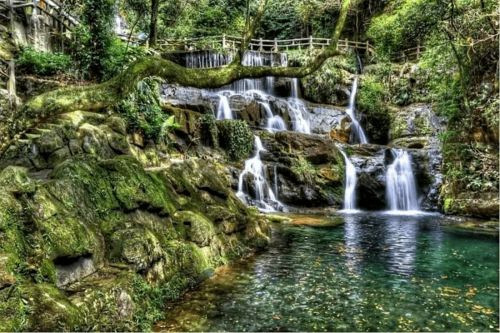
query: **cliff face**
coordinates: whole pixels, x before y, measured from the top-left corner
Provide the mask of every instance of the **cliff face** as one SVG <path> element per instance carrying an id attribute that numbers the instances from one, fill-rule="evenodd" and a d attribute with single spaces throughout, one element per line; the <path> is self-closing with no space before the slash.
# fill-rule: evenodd
<path id="1" fill-rule="evenodd" d="M 267 222 L 255 211 L 246 208 L 231 190 L 227 169 L 215 159 L 190 157 L 180 159 L 166 158 L 167 147 L 145 142 L 141 136 L 128 134 L 123 120 L 119 117 L 77 111 L 63 115 L 28 134 L 9 149 L 2 159 L 0 212 L 0 330 L 130 330 L 147 329 L 149 324 L 158 318 L 164 301 L 178 297 L 180 293 L 209 275 L 217 267 L 266 245 L 269 240 Z"/>

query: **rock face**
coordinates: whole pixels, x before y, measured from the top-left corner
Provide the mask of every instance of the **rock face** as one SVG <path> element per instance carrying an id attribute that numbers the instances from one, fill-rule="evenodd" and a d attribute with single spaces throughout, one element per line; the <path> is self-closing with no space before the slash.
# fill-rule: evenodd
<path id="1" fill-rule="evenodd" d="M 268 104 L 272 113 L 281 117 L 290 131 L 293 128 L 290 108 L 292 107 L 287 98 L 276 97 L 263 93 L 254 91 L 243 94 L 239 94 L 226 92 L 220 92 L 228 97 L 229 104 L 234 117 L 246 121 L 251 127 L 260 128 L 265 128 L 267 125 L 267 111 L 263 104 Z M 311 128 L 311 132 L 317 134 L 325 134 L 338 141 L 343 142 L 349 142 L 351 121 L 344 108 L 323 104 L 315 104 L 304 101 L 304 106 L 307 111 L 307 115 L 310 121 Z M 187 109 L 201 113 L 211 113 L 215 115 L 220 98 L 216 93 L 212 93 L 205 90 L 168 85 L 164 85 L 163 94 L 164 103 L 183 110 Z M 275 85 L 283 83 L 289 92 L 289 80 L 281 80 L 279 79 L 275 81 Z"/>
<path id="2" fill-rule="evenodd" d="M 262 131 L 260 135 L 266 150 L 260 155 L 266 165 L 269 179 L 277 180 L 275 186 L 278 200 L 288 205 L 298 207 L 340 207 L 343 199 L 344 163 L 334 141 L 329 138 L 292 132 L 279 132 L 273 135 Z"/>
<path id="3" fill-rule="evenodd" d="M 356 168 L 358 176 L 358 180 L 356 190 L 358 201 L 358 206 L 363 209 L 372 210 L 382 210 L 387 209 L 386 194 L 386 176 L 387 168 L 394 160 L 390 147 L 371 144 L 373 145 L 363 145 L 353 146 L 346 148 L 350 154 L 350 159 Z M 434 189 L 433 184 L 433 176 L 432 171 L 429 167 L 429 157 L 428 152 L 424 150 L 410 149 L 408 151 L 412 160 L 412 167 L 419 192 L 418 195 L 420 207 L 424 209 L 428 209 L 426 205 L 432 204 L 436 205 L 438 200 L 428 199 Z"/>
<path id="4" fill-rule="evenodd" d="M 267 223 L 261 215 L 245 207 L 232 191 L 226 168 L 214 160 L 191 158 L 177 160 L 165 157 L 169 149 L 127 133 L 124 121 L 118 116 L 80 112 L 73 112 L 61 116 L 52 123 L 27 134 L 8 150 L 1 162 L 0 187 L 3 194 L 0 199 L 0 331 L 25 330 L 39 331 L 64 330 L 144 330 L 149 322 L 155 319 L 148 315 L 159 302 L 176 297 L 183 291 L 207 276 L 214 269 L 232 259 L 266 245 L 269 239 Z"/>

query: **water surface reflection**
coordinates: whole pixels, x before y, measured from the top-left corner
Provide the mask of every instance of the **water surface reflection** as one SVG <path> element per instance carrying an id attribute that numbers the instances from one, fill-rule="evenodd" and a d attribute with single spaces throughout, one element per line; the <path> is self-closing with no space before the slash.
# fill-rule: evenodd
<path id="1" fill-rule="evenodd" d="M 156 329 L 183 331 L 407 331 L 493 330 L 498 327 L 498 242 L 457 236 L 443 232 L 439 222 L 440 216 L 400 216 L 376 214 L 343 215 L 345 225 L 335 228 L 318 228 L 277 225 L 274 231 L 272 245 L 268 251 L 251 259 L 234 264 L 201 285 L 198 290 L 188 293 L 185 298 L 167 310 L 167 320 L 159 324 Z"/>

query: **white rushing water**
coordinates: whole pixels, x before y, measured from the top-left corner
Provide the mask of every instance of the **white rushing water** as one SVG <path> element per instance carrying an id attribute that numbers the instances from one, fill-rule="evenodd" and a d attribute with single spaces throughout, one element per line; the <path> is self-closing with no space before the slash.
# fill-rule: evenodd
<path id="1" fill-rule="evenodd" d="M 266 129 L 270 132 L 272 132 L 283 131 L 287 129 L 284 120 L 278 115 L 273 115 L 273 113 L 269 104 L 270 103 L 264 102 L 260 102 L 260 103 L 264 108 L 266 115 L 267 120 Z"/>
<path id="2" fill-rule="evenodd" d="M 221 92 L 221 93 L 218 94 L 219 98 L 219 103 L 217 109 L 217 117 L 216 115 L 217 120 L 232 119 L 233 119 L 232 112 L 232 111 L 229 104 L 229 100 L 227 96 Z"/>
<path id="3" fill-rule="evenodd" d="M 274 96 L 275 77 L 270 77 L 251 79 L 242 79 L 220 88 L 208 92 L 216 104 L 216 116 L 218 120 L 227 119 L 233 119 L 237 117 L 237 113 L 233 113 L 231 106 L 231 97 L 237 95 L 248 100 L 254 100 L 261 104 L 266 114 L 260 126 L 270 132 L 289 130 L 305 133 L 312 133 L 309 118 L 309 112 L 305 103 L 299 97 L 299 80 L 295 78 L 291 79 L 291 89 L 289 98 L 282 98 Z M 266 173 L 266 168 L 260 158 L 260 152 L 265 150 L 259 137 L 255 136 L 255 154 L 245 162 L 245 167 L 239 176 L 237 195 L 243 202 L 257 206 L 262 211 L 284 210 L 285 206 L 277 199 L 278 179 L 276 165 L 274 171 L 274 179 L 269 182 Z M 225 66 L 233 60 L 232 54 L 220 54 L 207 51 L 205 52 L 192 52 L 187 54 L 185 65 L 190 68 L 211 68 Z M 246 51 L 242 62 L 243 66 L 277 66 L 286 67 L 288 63 L 287 53 L 278 53 L 251 51 Z M 274 114 L 270 104 L 278 101 L 287 106 L 281 112 L 287 112 L 291 123 L 288 128 L 281 114 Z M 251 184 L 247 183 L 251 180 Z"/>
<path id="4" fill-rule="evenodd" d="M 352 122 L 352 128 L 354 136 L 354 143 L 359 143 L 364 144 L 369 143 L 363 129 L 359 123 L 356 117 L 355 112 L 356 97 L 358 85 L 358 77 L 356 76 L 353 82 L 352 88 L 350 94 L 350 99 L 348 108 L 346 111 L 350 117 Z"/>
<path id="5" fill-rule="evenodd" d="M 260 153 L 265 150 L 262 144 L 261 140 L 258 136 L 254 136 L 254 145 L 255 153 L 253 157 L 245 161 L 245 166 L 243 171 L 239 176 L 237 196 L 243 201 L 248 204 L 253 204 L 263 211 L 270 211 L 283 210 L 285 206 L 281 203 L 280 203 L 267 180 L 265 166 L 261 160 Z M 248 189 L 252 188 L 255 196 L 250 196 Z M 249 179 L 253 179 L 252 185 L 247 183 Z M 274 185 L 277 189 L 277 184 Z"/>
<path id="6" fill-rule="evenodd" d="M 298 98 L 299 96 L 299 82 L 297 78 L 292 78 L 291 85 L 291 97 L 294 98 Z"/>
<path id="7" fill-rule="evenodd" d="M 388 166 L 386 177 L 386 195 L 390 210 L 393 211 L 419 211 L 419 207 L 417 199 L 417 192 L 415 180 L 412 168 L 411 158 L 407 151 L 400 149 L 392 149 L 391 151 L 395 158 L 392 164 Z"/>
<path id="8" fill-rule="evenodd" d="M 343 212 L 356 212 L 356 191 L 357 177 L 356 170 L 354 166 L 348 157 L 345 152 L 339 149 L 344 158 L 345 162 L 345 186 L 344 199 L 344 203 Z"/>
<path id="9" fill-rule="evenodd" d="M 301 99 L 292 97 L 288 99 L 287 103 L 290 116 L 292 120 L 293 130 L 297 132 L 305 133 L 309 134 L 311 133 L 310 124 L 310 120 L 309 122 L 307 107 Z"/>

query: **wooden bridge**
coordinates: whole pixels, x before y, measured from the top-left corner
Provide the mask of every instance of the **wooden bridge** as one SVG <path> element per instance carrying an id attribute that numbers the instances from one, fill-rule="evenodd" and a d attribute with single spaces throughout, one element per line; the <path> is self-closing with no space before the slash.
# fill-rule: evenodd
<path id="1" fill-rule="evenodd" d="M 241 47 L 242 41 L 241 37 L 222 35 L 214 36 L 185 39 L 169 39 L 161 40 L 157 43 L 157 47 L 164 51 L 175 52 L 188 52 L 214 50 L 227 51 L 236 51 Z M 331 45 L 331 39 L 327 38 L 319 38 L 311 36 L 306 38 L 286 39 L 274 39 L 270 40 L 264 39 L 251 39 L 247 49 L 252 51 L 267 52 L 285 52 L 293 50 L 323 49 Z M 374 48 L 367 42 L 361 42 L 342 39 L 338 43 L 337 48 L 341 50 L 357 50 L 372 56 L 375 53 Z"/>

